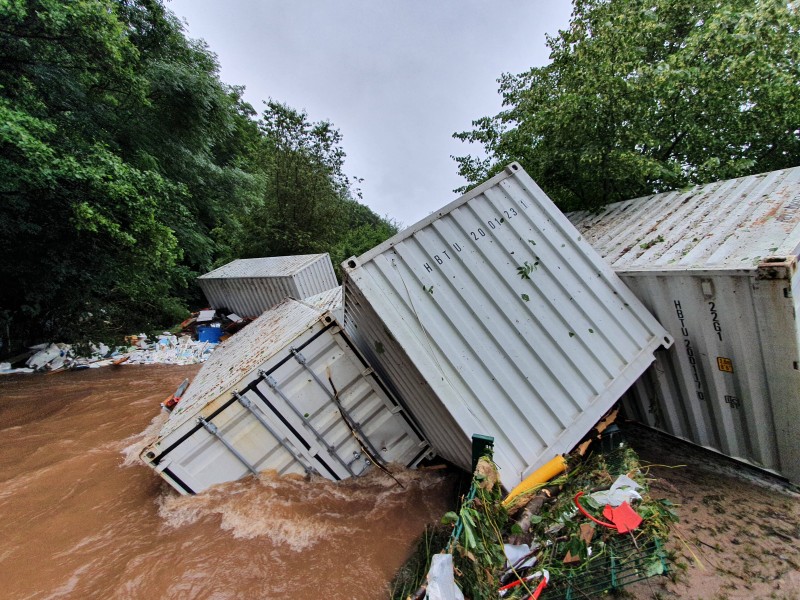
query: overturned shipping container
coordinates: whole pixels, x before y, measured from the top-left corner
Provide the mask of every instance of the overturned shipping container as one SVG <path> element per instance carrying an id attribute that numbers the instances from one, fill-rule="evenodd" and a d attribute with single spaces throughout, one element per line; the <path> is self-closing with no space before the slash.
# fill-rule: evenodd
<path id="1" fill-rule="evenodd" d="M 158 440 L 143 450 L 141 458 L 182 494 L 198 493 L 212 485 L 271 469 L 280 474 L 316 473 L 333 481 L 360 475 L 373 464 L 396 463 L 413 467 L 430 452 L 418 429 L 351 344 L 329 312 L 324 313 L 304 303 L 290 299 L 268 311 L 216 350 L 204 365 L 160 431 Z"/>
<path id="2" fill-rule="evenodd" d="M 466 469 L 470 469 L 470 438 L 475 433 L 495 437 L 495 460 L 500 467 L 503 484 L 510 489 L 541 465 L 573 447 L 653 361 L 653 351 L 672 342 L 663 329 L 516 162 L 499 175 L 362 256 L 345 261 L 345 329 L 373 365 L 397 391 L 437 453 Z"/>
<path id="3" fill-rule="evenodd" d="M 235 260 L 197 278 L 198 283 L 210 305 L 216 309 L 225 308 L 243 317 L 256 317 L 269 308 L 278 304 L 288 297 L 300 299 L 319 294 L 336 287 L 338 284 L 329 255 L 325 253 L 320 254 L 244 259 Z"/>
<path id="4" fill-rule="evenodd" d="M 570 216 L 574 224 L 677 340 L 670 352 L 658 353 L 656 362 L 625 400 L 629 414 L 643 422 L 684 439 L 800 482 L 800 369 L 798 314 L 800 307 L 800 278 L 797 274 L 797 258 L 800 251 L 800 167 L 612 204 L 599 214 L 577 213 Z"/>

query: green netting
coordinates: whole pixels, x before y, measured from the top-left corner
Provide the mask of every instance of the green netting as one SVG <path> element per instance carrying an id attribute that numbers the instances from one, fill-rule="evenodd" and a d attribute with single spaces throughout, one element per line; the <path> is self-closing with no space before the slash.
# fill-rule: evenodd
<path id="1" fill-rule="evenodd" d="M 543 600 L 568 600 L 591 597 L 609 591 L 619 589 L 625 586 L 657 575 L 666 574 L 669 569 L 661 543 L 654 538 L 646 542 L 638 541 L 638 549 L 630 534 L 613 537 L 605 546 L 605 554 L 597 560 L 592 561 L 588 567 L 566 571 L 566 578 L 562 577 L 558 580 L 553 579 L 540 597 Z"/>
<path id="2" fill-rule="evenodd" d="M 530 492 L 539 495 L 538 507 L 528 516 L 518 510 L 510 515 L 500 501 L 501 491 L 490 475 L 476 472 L 471 487 L 458 512 L 447 513 L 445 520 L 454 525 L 446 549 L 453 554 L 457 582 L 466 596 L 475 600 L 490 600 L 498 598 L 498 587 L 545 568 L 550 574 L 550 581 L 541 597 L 546 600 L 593 598 L 641 580 L 668 573 L 667 558 L 660 541 L 668 536 L 670 525 L 677 517 L 669 500 L 651 498 L 647 490 L 647 479 L 641 468 L 636 454 L 615 431 L 604 444 L 584 457 L 567 456 L 567 471 L 548 482 L 545 490 Z M 634 505 L 644 522 L 631 533 L 623 534 L 591 522 L 579 513 L 574 504 L 574 497 L 579 492 L 587 493 L 582 502 L 589 512 L 599 516 L 603 508 L 588 496 L 590 492 L 608 488 L 620 474 L 628 474 L 641 485 L 643 498 Z M 506 570 L 503 542 L 530 545 L 537 559 L 535 565 L 512 572 Z M 429 561 L 421 561 L 402 585 L 393 586 L 393 598 L 406 598 L 400 594 L 423 583 L 425 574 L 418 569 Z M 508 590 L 504 600 L 518 600 L 529 597 L 538 580 L 534 579 Z M 578 562 L 565 565 L 567 555 Z M 532 499 L 520 496 L 523 503 Z M 429 543 L 426 554 L 432 549 Z"/>

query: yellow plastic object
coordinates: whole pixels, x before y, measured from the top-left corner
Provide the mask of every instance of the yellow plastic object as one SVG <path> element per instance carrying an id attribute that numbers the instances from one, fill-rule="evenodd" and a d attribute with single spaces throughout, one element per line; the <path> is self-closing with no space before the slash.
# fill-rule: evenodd
<path id="1" fill-rule="evenodd" d="M 566 462 L 562 455 L 558 455 L 527 477 L 509 493 L 502 503 L 503 506 L 508 506 L 514 498 L 536 487 L 549 481 L 566 470 Z"/>

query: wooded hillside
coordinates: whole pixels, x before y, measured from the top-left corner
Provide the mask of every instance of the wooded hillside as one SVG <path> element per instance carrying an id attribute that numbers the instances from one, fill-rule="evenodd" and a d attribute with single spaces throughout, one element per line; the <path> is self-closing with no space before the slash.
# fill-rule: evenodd
<path id="1" fill-rule="evenodd" d="M 189 39 L 178 19 L 158 0 L 12 0 L 0 4 L 0 331 L 5 353 L 11 347 L 46 340 L 96 339 L 167 326 L 185 317 L 188 307 L 202 302 L 193 277 L 233 258 L 330 251 L 335 265 L 393 234 L 396 226 L 358 202 L 357 192 L 344 172 L 340 133 L 327 121 L 314 122 L 304 113 L 270 100 L 260 114 L 242 99 L 242 89 L 220 81 L 216 58 L 203 42 Z"/>

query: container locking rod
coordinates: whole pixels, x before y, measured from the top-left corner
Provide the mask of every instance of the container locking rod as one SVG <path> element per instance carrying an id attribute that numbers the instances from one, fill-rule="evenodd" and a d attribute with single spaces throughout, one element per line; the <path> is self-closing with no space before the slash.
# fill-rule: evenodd
<path id="1" fill-rule="evenodd" d="M 326 386 L 309 365 L 306 359 L 301 352 L 292 347 L 290 351 L 299 364 L 304 368 L 328 397 L 338 408 L 347 426 L 358 434 L 360 441 L 363 441 L 372 456 L 379 460 L 380 455 L 362 429 L 360 425 L 344 407 L 338 395 L 329 376 L 330 387 Z"/>
<path id="2" fill-rule="evenodd" d="M 253 475 L 258 475 L 258 471 L 226 440 L 224 438 L 216 425 L 208 421 L 202 417 L 198 417 L 198 423 L 200 424 L 213 436 L 219 440 Z"/>
<path id="3" fill-rule="evenodd" d="M 260 423 L 281 445 L 295 460 L 303 466 L 306 472 L 316 473 L 316 470 L 311 466 L 307 466 L 301 458 L 291 447 L 272 427 L 261 412 L 250 399 L 234 391 L 233 394 L 237 401 L 257 419 Z"/>
<path id="4" fill-rule="evenodd" d="M 355 476 L 355 474 L 339 454 L 336 448 L 327 441 L 324 437 L 303 415 L 294 404 L 283 392 L 277 381 L 271 375 L 259 370 L 259 374 L 270 389 L 281 398 L 284 402 L 300 421 L 306 429 L 310 431 L 321 445 L 327 450 L 328 454 L 338 462 L 351 476 Z"/>

